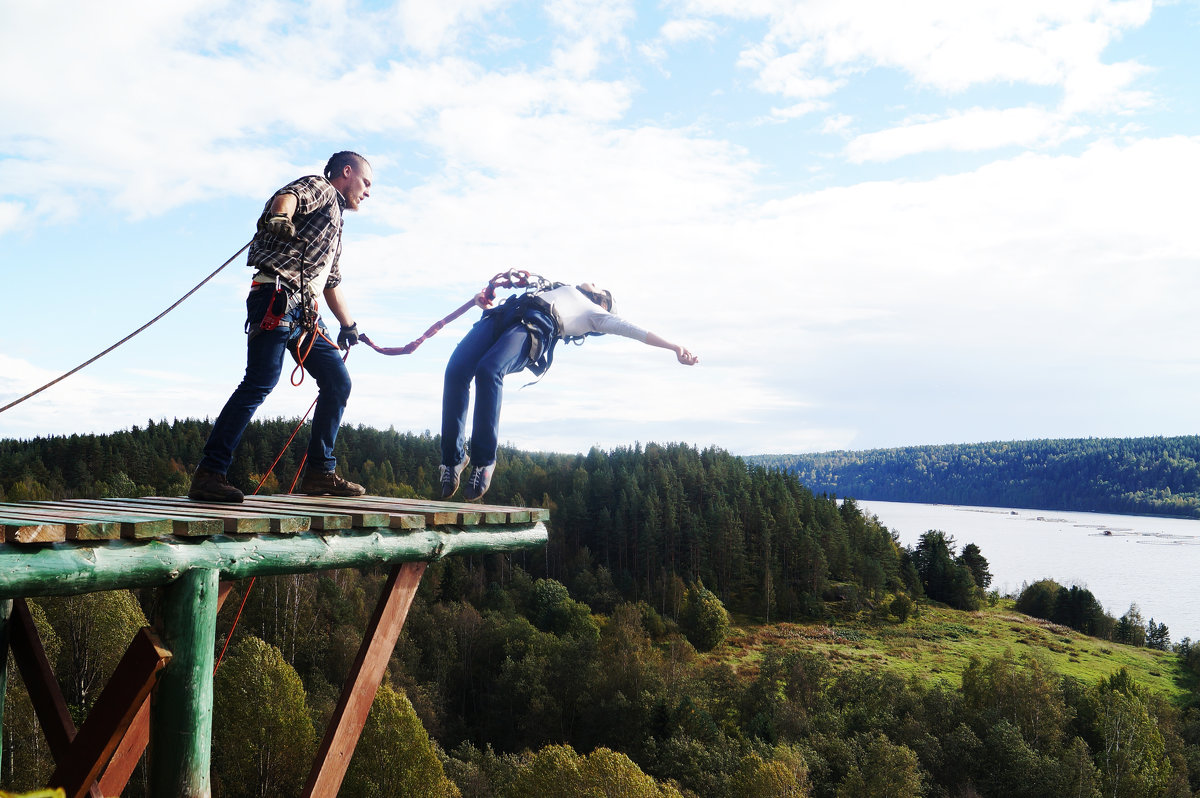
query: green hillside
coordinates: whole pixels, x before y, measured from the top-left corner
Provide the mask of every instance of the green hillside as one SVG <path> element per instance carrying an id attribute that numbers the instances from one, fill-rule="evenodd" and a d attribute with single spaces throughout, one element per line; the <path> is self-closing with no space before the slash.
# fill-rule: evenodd
<path id="1" fill-rule="evenodd" d="M 1016 612 L 1011 599 L 1001 599 L 996 606 L 967 612 L 936 605 L 921 606 L 920 614 L 901 623 L 861 616 L 832 623 L 755 625 L 736 628 L 722 657 L 746 674 L 752 673 L 766 650 L 801 650 L 823 654 L 835 670 L 871 669 L 959 688 L 963 672 L 973 658 L 990 660 L 1010 654 L 1018 658 L 1037 658 L 1055 673 L 1092 685 L 1124 668 L 1137 683 L 1175 703 L 1187 702 L 1198 681 L 1176 653 L 1115 643 L 1086 635 L 1069 628 Z"/>
<path id="2" fill-rule="evenodd" d="M 928 446 L 790 455 L 764 455 L 745 458 L 752 463 L 793 473 L 811 490 L 861 499 L 1200 517 L 1200 436 L 1172 437 L 1056 439 Z"/>

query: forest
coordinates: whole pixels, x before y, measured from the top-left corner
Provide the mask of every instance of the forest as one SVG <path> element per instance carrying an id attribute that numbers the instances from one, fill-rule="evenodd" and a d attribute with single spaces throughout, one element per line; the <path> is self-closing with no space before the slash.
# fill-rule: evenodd
<path id="1" fill-rule="evenodd" d="M 764 455 L 747 458 L 752 463 L 793 472 L 811 490 L 861 499 L 1191 517 L 1200 517 L 1200 436 L 1056 439 L 927 446 L 791 455 Z"/>
<path id="2" fill-rule="evenodd" d="M 1171 796 L 1200 796 L 1200 647 L 1185 639 L 1172 647 L 1189 684 L 1183 699 L 1168 700 L 1116 667 L 1102 680 L 1084 681 L 1057 673 L 1036 657 L 1015 649 L 973 659 L 951 683 L 850 666 L 813 651 L 770 649 L 751 661 L 740 657 L 732 629 L 786 623 L 837 625 L 852 617 L 900 630 L 934 602 L 968 611 L 994 601 L 985 553 L 932 530 L 911 550 L 854 503 L 810 490 L 796 474 L 752 464 L 718 449 L 649 444 L 583 454 L 546 454 L 503 449 L 488 501 L 550 508 L 550 543 L 543 552 L 451 558 L 430 564 L 344 785 L 343 796 L 523 796 L 933 796 Z M 373 568 L 258 580 L 217 676 L 213 750 L 215 796 L 295 796 L 386 574 Z M 184 419 L 115 433 L 0 442 L 0 490 L 5 501 L 103 495 L 182 494 L 207 433 L 207 422 Z M 128 639 L 155 612 L 153 591 L 103 593 L 30 603 L 73 714 L 83 718 Z M 439 447 L 435 436 L 349 427 L 338 438 L 341 470 L 374 494 L 432 497 Z M 39 787 L 52 767 L 18 676 L 10 664 L 0 784 L 17 790 Z M 291 432 L 293 422 L 267 421 L 251 425 L 230 475 L 237 485 L 256 485 Z M 1025 597 L 1031 614 L 1065 612 L 1088 603 L 1043 581 Z M 223 647 L 246 584 L 239 584 L 219 617 L 217 646 Z M 263 490 L 286 491 L 299 454 L 288 453 Z M 1119 622 L 1081 614 L 1097 633 L 1117 647 Z M 145 774 L 138 774 L 125 795 L 145 796 Z M 1127 644 L 1147 645 L 1145 630 Z"/>

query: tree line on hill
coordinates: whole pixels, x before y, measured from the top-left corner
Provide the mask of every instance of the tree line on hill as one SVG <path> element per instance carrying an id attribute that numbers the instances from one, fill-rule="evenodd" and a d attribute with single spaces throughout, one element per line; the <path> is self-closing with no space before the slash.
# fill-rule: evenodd
<path id="1" fill-rule="evenodd" d="M 1200 793 L 1200 696 L 1188 706 L 1171 705 L 1118 672 L 1101 684 L 1081 684 L 1010 652 L 970 663 L 959 688 L 875 671 L 838 669 L 818 654 L 768 650 L 759 663 L 738 665 L 727 644 L 732 614 L 741 624 L 868 617 L 881 624 L 904 624 L 930 598 L 968 609 L 987 600 L 988 564 L 976 546 L 958 551 L 951 536 L 933 531 L 910 550 L 854 503 L 812 493 L 793 475 L 751 465 L 721 450 L 650 444 L 576 456 L 502 450 L 489 501 L 551 508 L 550 542 L 545 551 L 451 558 L 429 565 L 348 775 L 343 794 L 502 797 L 616 794 L 635 796 L 937 796 L 1147 795 L 1180 798 Z M 386 575 L 375 568 L 258 579 L 217 679 L 213 751 L 215 796 L 296 795 Z M 179 421 L 108 435 L 0 442 L 0 487 L 6 499 L 183 492 L 208 428 L 203 422 Z M 154 591 L 38 600 L 33 611 L 73 713 L 82 718 L 132 633 L 154 613 Z M 380 495 L 433 496 L 439 447 L 436 437 L 347 427 L 338 440 L 344 474 Z M 9 675 L 0 782 L 16 789 L 41 786 L 51 764 L 15 670 Z M 256 483 L 291 432 L 291 422 L 252 424 L 230 475 L 241 484 Z M 240 583 L 220 614 L 218 648 L 223 645 L 245 586 Z M 285 490 L 296 460 L 287 454 L 282 478 L 269 478 L 264 489 Z M 1179 653 L 1200 679 L 1200 648 Z M 126 795 L 146 795 L 140 773 Z"/>
<path id="2" fill-rule="evenodd" d="M 746 458 L 754 464 L 788 470 L 813 491 L 876 500 L 1200 517 L 1200 436 L 1172 437 L 1058 439 L 929 446 L 791 455 L 766 455 Z"/>

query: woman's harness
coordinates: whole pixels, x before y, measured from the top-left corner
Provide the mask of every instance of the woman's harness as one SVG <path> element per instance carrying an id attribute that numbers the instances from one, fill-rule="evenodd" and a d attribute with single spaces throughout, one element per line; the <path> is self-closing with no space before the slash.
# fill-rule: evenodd
<path id="1" fill-rule="evenodd" d="M 591 331 L 580 336 L 563 336 L 552 306 L 540 295 L 545 292 L 568 285 L 560 282 L 554 283 L 547 282 L 531 291 L 511 297 L 499 305 L 484 311 L 481 319 L 494 319 L 504 328 L 519 325 L 525 327 L 533 338 L 530 361 L 525 367 L 540 378 L 552 366 L 556 344 L 561 340 L 579 345 L 588 335 L 602 335 Z"/>

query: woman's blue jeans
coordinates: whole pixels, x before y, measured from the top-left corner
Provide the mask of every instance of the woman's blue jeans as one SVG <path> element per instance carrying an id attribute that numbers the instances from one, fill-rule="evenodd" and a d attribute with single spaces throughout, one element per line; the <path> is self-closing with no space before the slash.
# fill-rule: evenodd
<path id="1" fill-rule="evenodd" d="M 286 351 L 299 342 L 302 353 L 309 343 L 300 326 L 301 307 L 294 308 L 282 319 L 291 325 L 268 331 L 259 329 L 259 325 L 271 301 L 273 286 L 252 289 L 247 300 L 247 324 L 249 330 L 245 376 L 233 393 L 214 423 L 199 466 L 218 473 L 227 473 L 244 432 L 255 412 L 279 381 Z M 313 418 L 307 455 L 307 468 L 327 472 L 335 470 L 336 462 L 333 452 L 341 420 L 351 389 L 351 380 L 338 348 L 323 336 L 319 336 L 304 359 L 304 369 L 316 380 L 319 391 Z"/>
<path id="2" fill-rule="evenodd" d="M 507 323 L 493 314 L 476 323 L 455 349 L 447 365 L 444 382 L 441 439 L 443 464 L 454 466 L 465 458 L 465 426 L 470 394 L 470 382 L 474 379 L 476 391 L 471 440 L 471 457 L 473 466 L 486 466 L 495 462 L 498 443 L 498 430 L 504 376 L 525 368 L 529 361 L 531 334 L 521 323 Z"/>

